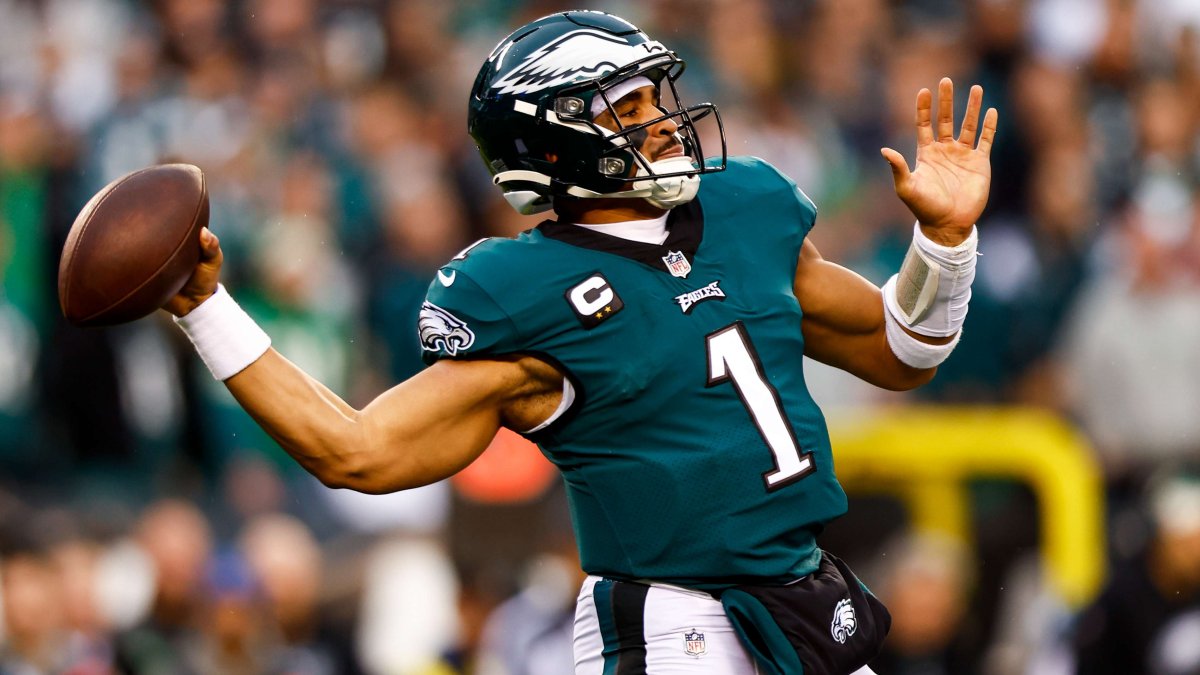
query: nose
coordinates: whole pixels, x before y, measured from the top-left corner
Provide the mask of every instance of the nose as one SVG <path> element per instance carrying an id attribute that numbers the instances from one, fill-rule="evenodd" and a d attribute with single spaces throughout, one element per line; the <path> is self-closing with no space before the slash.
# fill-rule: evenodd
<path id="1" fill-rule="evenodd" d="M 679 127 L 674 118 L 668 117 L 655 124 L 652 134 L 661 135 L 671 136 L 675 134 Z M 658 105 L 658 110 L 664 115 L 668 114 L 668 110 Z"/>

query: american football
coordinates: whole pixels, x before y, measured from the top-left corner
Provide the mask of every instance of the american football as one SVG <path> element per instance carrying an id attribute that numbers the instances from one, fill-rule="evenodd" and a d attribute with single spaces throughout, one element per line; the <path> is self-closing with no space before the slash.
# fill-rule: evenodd
<path id="1" fill-rule="evenodd" d="M 59 269 L 59 301 L 64 316 L 74 325 L 89 327 L 113 325 L 132 321 L 154 312 L 181 289 L 199 259 L 199 232 L 208 222 L 209 204 L 204 175 L 198 167 L 188 164 L 165 164 L 142 169 L 113 181 L 91 198 L 75 219 L 62 253 Z"/>

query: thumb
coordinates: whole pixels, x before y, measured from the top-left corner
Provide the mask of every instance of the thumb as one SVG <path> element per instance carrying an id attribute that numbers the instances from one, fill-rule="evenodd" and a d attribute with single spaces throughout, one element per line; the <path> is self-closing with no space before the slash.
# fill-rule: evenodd
<path id="1" fill-rule="evenodd" d="M 883 147 L 880 153 L 889 164 L 892 172 L 895 185 L 898 187 L 909 179 L 910 172 L 906 161 L 900 153 L 888 147 Z"/>
<path id="2" fill-rule="evenodd" d="M 200 236 L 201 256 L 200 255 L 201 262 L 211 261 L 221 254 L 219 238 L 206 227 L 201 230 Z"/>

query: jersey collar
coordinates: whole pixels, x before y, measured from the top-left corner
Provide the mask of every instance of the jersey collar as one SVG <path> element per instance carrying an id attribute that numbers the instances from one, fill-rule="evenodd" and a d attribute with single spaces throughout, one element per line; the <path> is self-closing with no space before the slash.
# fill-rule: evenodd
<path id="1" fill-rule="evenodd" d="M 690 260 L 694 260 L 703 236 L 703 213 L 699 198 L 674 208 L 670 211 L 667 222 L 668 237 L 661 245 L 630 240 L 600 232 L 576 225 L 554 221 L 544 221 L 537 228 L 545 237 L 576 246 L 617 255 L 637 261 L 663 272 L 670 272 L 663 258 L 672 252 L 681 252 Z"/>

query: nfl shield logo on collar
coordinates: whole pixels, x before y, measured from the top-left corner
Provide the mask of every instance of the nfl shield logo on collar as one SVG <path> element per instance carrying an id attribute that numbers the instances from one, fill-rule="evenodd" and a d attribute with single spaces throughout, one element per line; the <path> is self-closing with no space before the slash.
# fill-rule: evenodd
<path id="1" fill-rule="evenodd" d="M 691 656 L 698 657 L 706 653 L 705 635 L 694 628 L 689 632 L 685 632 L 684 636 L 685 646 L 685 653 Z"/>
<path id="2" fill-rule="evenodd" d="M 692 268 L 689 262 L 682 252 L 678 251 L 672 251 L 662 258 L 662 259 L 668 270 L 674 277 L 686 278 L 690 272 Z"/>

